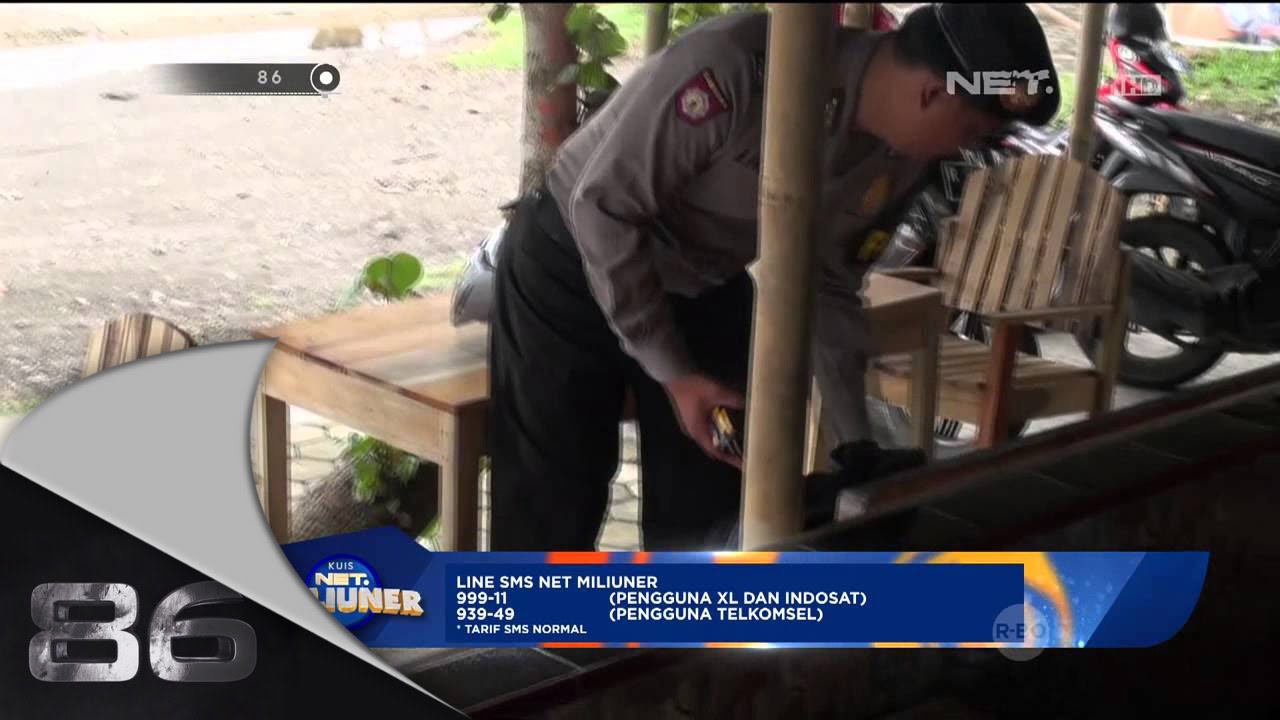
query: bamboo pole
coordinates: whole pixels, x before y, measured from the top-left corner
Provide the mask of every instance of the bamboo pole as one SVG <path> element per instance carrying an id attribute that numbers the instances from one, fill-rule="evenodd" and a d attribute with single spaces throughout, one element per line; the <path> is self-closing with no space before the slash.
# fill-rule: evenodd
<path id="1" fill-rule="evenodd" d="M 842 5 L 842 11 L 841 24 L 845 27 L 857 29 L 869 29 L 872 24 L 873 12 L 874 4 L 854 3 L 846 3 Z"/>
<path id="2" fill-rule="evenodd" d="M 670 4 L 648 4 L 646 11 L 646 25 L 644 43 L 644 50 L 646 58 L 664 49 L 668 42 L 670 31 Z"/>
<path id="3" fill-rule="evenodd" d="M 1097 85 L 1099 81 L 1104 27 L 1108 3 L 1086 4 L 1084 21 L 1080 36 L 1077 63 L 1076 94 L 1069 153 L 1071 158 L 1089 164 L 1093 144 L 1094 128 L 1093 115 L 1096 104 Z"/>
<path id="4" fill-rule="evenodd" d="M 827 81 L 827 52 L 831 36 L 831 9 L 829 4 L 772 4 L 768 48 L 760 203 L 760 258 L 755 270 L 757 290 L 749 390 L 742 520 L 744 549 L 778 541 L 803 529 L 803 449 L 810 371 L 809 345 L 814 282 L 816 225 L 822 166 L 822 119 Z"/>

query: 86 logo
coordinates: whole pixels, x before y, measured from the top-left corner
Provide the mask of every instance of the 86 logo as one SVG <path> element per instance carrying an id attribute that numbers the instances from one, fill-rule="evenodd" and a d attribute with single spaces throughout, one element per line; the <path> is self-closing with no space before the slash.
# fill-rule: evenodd
<path id="1" fill-rule="evenodd" d="M 29 669 L 36 679 L 51 682 L 116 682 L 132 680 L 138 672 L 141 655 L 137 638 L 130 630 L 138 621 L 139 601 L 134 587 L 116 583 L 48 583 L 37 586 L 31 593 L 31 618 L 40 630 L 29 643 Z M 244 597 L 212 580 L 185 585 L 166 596 L 153 611 L 147 634 L 152 672 L 161 679 L 178 682 L 231 682 L 249 677 L 256 666 L 256 635 L 249 624 L 232 618 L 196 618 L 177 621 L 177 615 L 185 609 L 239 602 Z M 203 642 L 199 652 L 178 652 L 174 640 Z"/>

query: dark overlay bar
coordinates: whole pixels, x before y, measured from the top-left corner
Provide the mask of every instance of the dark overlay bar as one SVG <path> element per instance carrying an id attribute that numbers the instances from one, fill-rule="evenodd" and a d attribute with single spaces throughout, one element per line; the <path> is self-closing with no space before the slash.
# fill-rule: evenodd
<path id="1" fill-rule="evenodd" d="M 335 91 L 340 81 L 339 71 L 332 65 L 308 63 L 198 63 L 194 64 L 170 64 L 157 66 L 164 92 L 168 94 L 189 95 L 322 95 Z"/>

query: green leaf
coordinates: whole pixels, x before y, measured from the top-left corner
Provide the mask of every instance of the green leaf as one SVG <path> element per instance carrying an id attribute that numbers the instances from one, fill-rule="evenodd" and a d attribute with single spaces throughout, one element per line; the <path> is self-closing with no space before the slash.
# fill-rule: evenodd
<path id="1" fill-rule="evenodd" d="M 598 28 L 592 27 L 585 30 L 574 39 L 575 44 L 580 48 L 587 60 L 592 61 L 596 59 L 602 54 L 604 47 L 604 43 Z"/>
<path id="2" fill-rule="evenodd" d="M 600 62 L 590 62 L 581 65 L 579 75 L 579 86 L 590 90 L 605 89 L 609 86 L 610 77 Z"/>
<path id="3" fill-rule="evenodd" d="M 508 3 L 495 3 L 488 13 L 488 20 L 492 23 L 499 23 L 507 17 L 512 8 L 512 4 Z"/>
<path id="4" fill-rule="evenodd" d="M 406 253 L 398 253 L 390 258 L 391 265 L 389 277 L 389 296 L 393 299 L 402 299 L 412 291 L 423 278 L 424 270 L 421 262 L 413 255 Z"/>
<path id="5" fill-rule="evenodd" d="M 567 85 L 577 83 L 579 74 L 579 65 L 575 63 L 566 66 L 557 74 L 555 85 Z"/>
<path id="6" fill-rule="evenodd" d="M 566 27 L 571 35 L 576 35 L 584 31 L 593 21 L 597 14 L 597 7 L 593 4 L 575 4 L 566 17 Z"/>
<path id="7" fill-rule="evenodd" d="M 409 453 L 401 452 L 395 463 L 395 469 L 394 473 L 398 480 L 403 484 L 408 484 L 416 475 L 418 471 L 420 463 L 417 457 Z"/>
<path id="8" fill-rule="evenodd" d="M 602 43 L 604 50 L 603 54 L 606 58 L 618 56 L 626 52 L 627 46 L 627 41 L 618 31 L 615 25 L 610 30 L 602 35 Z"/>
<path id="9" fill-rule="evenodd" d="M 418 540 L 426 541 L 434 547 L 438 546 L 438 537 L 440 533 L 440 525 L 439 518 L 437 517 L 431 521 L 419 536 Z"/>
<path id="10" fill-rule="evenodd" d="M 380 493 L 381 489 L 380 469 L 377 463 L 365 461 L 358 461 L 354 466 L 354 477 L 353 496 L 357 501 L 366 503 L 375 500 Z"/>
<path id="11" fill-rule="evenodd" d="M 390 295 L 392 267 L 392 259 L 384 257 L 379 257 L 370 261 L 366 266 L 363 273 L 363 284 L 367 289 L 380 297 L 386 298 Z"/>

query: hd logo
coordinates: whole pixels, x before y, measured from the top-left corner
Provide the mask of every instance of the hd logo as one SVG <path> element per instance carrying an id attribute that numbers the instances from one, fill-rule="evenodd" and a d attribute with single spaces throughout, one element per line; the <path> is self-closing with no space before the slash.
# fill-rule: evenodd
<path id="1" fill-rule="evenodd" d="M 369 622 L 376 615 L 419 617 L 424 614 L 421 604 L 421 594 L 413 590 L 383 587 L 376 573 L 370 565 L 355 556 L 334 556 L 321 561 L 305 577 L 313 596 L 348 629 L 355 629 Z"/>

